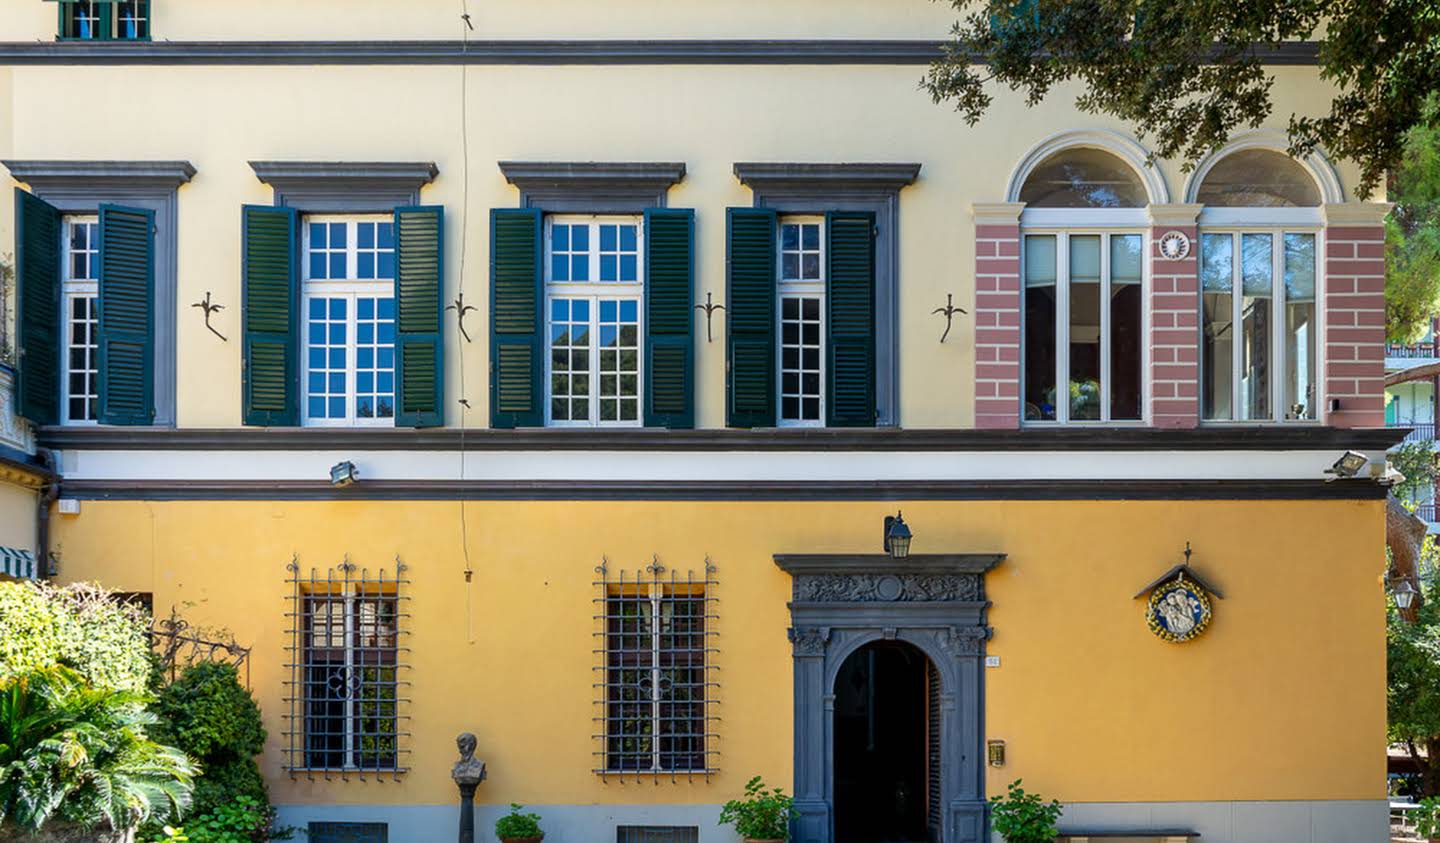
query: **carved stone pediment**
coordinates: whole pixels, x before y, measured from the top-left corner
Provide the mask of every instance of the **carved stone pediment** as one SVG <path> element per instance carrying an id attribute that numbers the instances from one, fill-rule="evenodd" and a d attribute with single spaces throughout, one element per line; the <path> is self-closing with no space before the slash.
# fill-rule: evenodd
<path id="1" fill-rule="evenodd" d="M 793 599 L 802 602 L 899 602 L 922 601 L 967 601 L 978 602 L 983 600 L 983 585 L 980 574 L 800 574 L 793 578 Z"/>
<path id="2" fill-rule="evenodd" d="M 899 603 L 922 602 L 981 602 L 985 600 L 984 573 L 1004 559 L 1001 554 L 953 554 L 913 556 L 897 560 L 885 555 L 776 555 L 776 564 L 793 576 L 793 601 L 803 603 Z"/>

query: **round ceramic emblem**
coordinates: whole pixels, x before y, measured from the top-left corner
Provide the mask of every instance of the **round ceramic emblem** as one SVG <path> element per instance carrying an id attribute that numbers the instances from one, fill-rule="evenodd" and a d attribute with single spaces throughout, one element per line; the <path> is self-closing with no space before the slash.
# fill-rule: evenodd
<path id="1" fill-rule="evenodd" d="M 1191 246 L 1190 239 L 1182 232 L 1173 230 L 1163 234 L 1159 241 L 1159 249 L 1162 256 L 1169 260 L 1182 260 L 1188 256 Z"/>
<path id="2" fill-rule="evenodd" d="M 1198 636 L 1206 629 L 1212 617 L 1211 606 L 1205 591 L 1191 582 L 1184 580 L 1177 580 L 1156 588 L 1151 594 L 1147 611 L 1148 624 L 1152 632 L 1162 639 L 1178 643 L 1188 641 Z"/>

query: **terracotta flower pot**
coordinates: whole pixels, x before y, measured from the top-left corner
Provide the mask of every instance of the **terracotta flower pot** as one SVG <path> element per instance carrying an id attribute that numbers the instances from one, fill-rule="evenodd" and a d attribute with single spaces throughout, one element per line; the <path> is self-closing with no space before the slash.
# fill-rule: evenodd
<path id="1" fill-rule="evenodd" d="M 543 832 L 541 835 L 533 837 L 515 838 L 508 837 L 504 838 L 500 838 L 503 843 L 541 843 L 544 838 Z"/>
<path id="2" fill-rule="evenodd" d="M 766 838 L 762 839 L 750 838 L 745 838 L 746 843 L 788 843 L 784 838 Z"/>

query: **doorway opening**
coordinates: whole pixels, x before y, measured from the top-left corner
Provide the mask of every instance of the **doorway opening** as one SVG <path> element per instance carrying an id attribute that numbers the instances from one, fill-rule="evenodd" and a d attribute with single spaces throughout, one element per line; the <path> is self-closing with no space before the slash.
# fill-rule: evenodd
<path id="1" fill-rule="evenodd" d="M 877 641 L 863 646 L 850 655 L 840 667 L 834 687 L 834 827 L 836 843 L 940 843 L 941 813 L 939 675 L 922 650 L 901 641 Z"/>

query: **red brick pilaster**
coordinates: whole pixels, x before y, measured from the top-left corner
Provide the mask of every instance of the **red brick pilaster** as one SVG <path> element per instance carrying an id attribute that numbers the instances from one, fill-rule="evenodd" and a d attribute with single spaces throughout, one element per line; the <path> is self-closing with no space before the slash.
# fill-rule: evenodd
<path id="1" fill-rule="evenodd" d="M 1379 203 L 1350 203 L 1326 206 L 1325 250 L 1324 255 L 1325 289 L 1323 325 L 1325 342 L 1324 408 L 1326 424 L 1339 428 L 1378 427 L 1384 425 L 1384 399 L 1385 281 L 1383 217 L 1389 206 Z"/>
<path id="2" fill-rule="evenodd" d="M 1020 359 L 1021 343 L 1020 322 L 1022 298 L 1020 272 L 1019 215 L 1024 203 L 976 203 L 973 207 L 976 255 L 975 286 L 975 427 L 983 429 L 1017 429 L 1020 422 Z"/>
<path id="3" fill-rule="evenodd" d="M 1196 222 L 1201 206 L 1190 204 L 1151 205 L 1150 255 L 1151 259 L 1150 318 L 1150 425 L 1159 428 L 1193 428 L 1199 424 L 1199 323 L 1198 236 Z M 1168 259 L 1161 250 L 1161 241 L 1169 232 L 1179 232 L 1188 242 L 1188 253 L 1181 259 Z"/>

